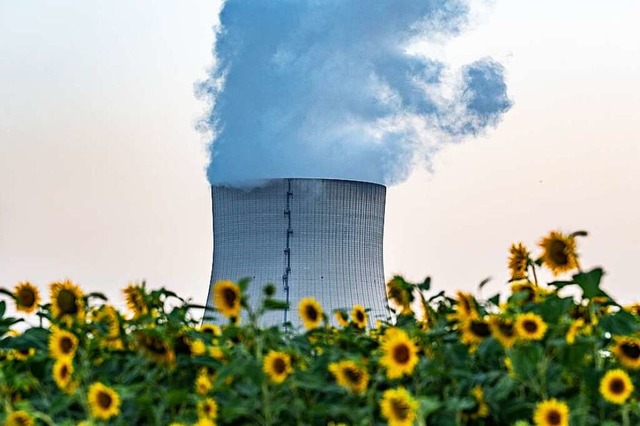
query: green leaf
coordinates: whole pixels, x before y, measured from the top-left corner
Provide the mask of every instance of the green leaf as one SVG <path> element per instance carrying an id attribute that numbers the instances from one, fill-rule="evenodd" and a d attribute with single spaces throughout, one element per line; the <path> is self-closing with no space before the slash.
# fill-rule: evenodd
<path id="1" fill-rule="evenodd" d="M 418 287 L 420 290 L 427 291 L 430 289 L 431 285 L 431 279 L 430 277 L 426 277 L 424 281 L 420 284 L 418 284 Z"/>
<path id="2" fill-rule="evenodd" d="M 511 377 L 507 376 L 503 376 L 490 391 L 486 392 L 488 393 L 487 397 L 496 402 L 502 401 L 507 399 L 515 387 L 516 383 Z"/>
<path id="3" fill-rule="evenodd" d="M 281 300 L 269 299 L 265 299 L 263 302 L 263 306 L 265 310 L 285 310 L 289 308 L 289 304 L 285 301 Z"/>
<path id="4" fill-rule="evenodd" d="M 3 317 L 6 310 L 6 302 L 4 301 L 0 301 L 0 318 L 2 318 Z"/>
<path id="5" fill-rule="evenodd" d="M 498 293 L 487 300 L 495 306 L 499 306 L 500 302 L 500 293 Z"/>
<path id="6" fill-rule="evenodd" d="M 573 304 L 573 299 L 569 297 L 565 298 L 560 298 L 554 294 L 546 299 L 540 306 L 540 312 L 545 322 L 550 323 L 556 323 L 561 316 L 566 313 Z"/>
<path id="7" fill-rule="evenodd" d="M 619 311 L 613 314 L 604 316 L 600 321 L 599 325 L 605 330 L 615 335 L 630 335 L 640 330 L 640 324 L 631 313 L 624 311 Z"/>
<path id="8" fill-rule="evenodd" d="M 604 272 L 601 268 L 597 268 L 585 273 L 580 273 L 573 276 L 574 281 L 582 288 L 584 296 L 589 299 L 600 295 L 600 282 Z"/>
<path id="9" fill-rule="evenodd" d="M 86 294 L 86 299 L 88 300 L 92 298 L 95 298 L 100 299 L 104 301 L 108 301 L 108 299 L 103 293 L 97 292 L 93 292 L 87 295 Z"/>
<path id="10" fill-rule="evenodd" d="M 439 399 L 432 397 L 423 397 L 418 399 L 420 406 L 420 410 L 425 417 L 436 411 L 441 408 L 443 404 Z"/>
<path id="11" fill-rule="evenodd" d="M 460 411 L 469 410 L 476 406 L 476 400 L 470 397 L 458 398 L 454 397 L 447 400 L 446 405 L 447 409 L 453 411 Z"/>
<path id="12" fill-rule="evenodd" d="M 248 287 L 252 279 L 251 277 L 243 277 L 245 278 L 241 278 L 237 283 L 242 293 L 244 293 Z"/>

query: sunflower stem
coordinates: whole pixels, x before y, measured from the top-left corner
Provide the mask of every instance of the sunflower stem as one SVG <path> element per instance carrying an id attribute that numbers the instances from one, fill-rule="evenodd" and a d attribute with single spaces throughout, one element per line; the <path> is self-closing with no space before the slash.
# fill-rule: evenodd
<path id="1" fill-rule="evenodd" d="M 630 421 L 629 404 L 625 403 L 622 408 L 622 425 L 625 426 L 629 426 L 631 425 Z"/>
<path id="2" fill-rule="evenodd" d="M 538 285 L 538 281 L 537 277 L 535 264 L 529 259 L 528 262 L 531 267 L 533 276 L 534 277 L 534 281 L 536 285 Z"/>

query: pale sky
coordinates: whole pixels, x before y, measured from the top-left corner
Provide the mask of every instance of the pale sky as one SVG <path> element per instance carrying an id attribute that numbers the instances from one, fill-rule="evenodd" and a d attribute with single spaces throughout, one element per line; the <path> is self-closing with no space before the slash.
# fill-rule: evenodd
<path id="1" fill-rule="evenodd" d="M 213 26 L 217 20 L 218 3 L 157 0 L 68 1 L 0 0 L 0 286 L 11 287 L 19 280 L 32 280 L 46 293 L 49 282 L 70 277 L 88 291 L 103 291 L 117 304 L 122 304 L 120 289 L 129 282 L 146 279 L 151 287 L 165 286 L 197 302 L 205 302 L 211 269 L 212 242 L 210 189 L 206 179 L 206 139 L 194 129 L 206 106 L 194 96 L 193 83 L 204 78 L 212 60 Z M 551 229 L 590 231 L 590 236 L 578 242 L 583 268 L 605 267 L 605 289 L 624 303 L 638 300 L 636 260 L 640 254 L 640 140 L 640 26 L 640 3 L 635 0 L 538 2 L 499 0 L 476 3 L 473 25 L 465 34 L 443 45 L 428 43 L 415 47 L 423 53 L 459 65 L 488 55 L 503 63 L 513 105 L 500 125 L 480 138 L 446 148 L 434 157 L 432 171 L 418 170 L 406 183 L 388 188 L 385 233 L 385 275 L 401 274 L 416 281 L 431 275 L 436 290 L 474 289 L 483 278 L 493 277 L 483 292 L 486 297 L 505 287 L 507 250 L 511 242 L 522 241 L 536 254 L 536 242 Z"/>

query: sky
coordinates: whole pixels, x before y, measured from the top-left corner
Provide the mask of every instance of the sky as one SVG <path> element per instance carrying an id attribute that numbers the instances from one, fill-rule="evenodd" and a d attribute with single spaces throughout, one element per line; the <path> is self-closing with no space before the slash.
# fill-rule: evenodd
<path id="1" fill-rule="evenodd" d="M 124 1 L 0 1 L 0 286 L 11 287 L 18 281 L 31 280 L 46 294 L 49 282 L 70 278 L 89 291 L 104 291 L 116 305 L 122 305 L 121 287 L 145 279 L 150 287 L 165 286 L 200 303 L 206 297 L 211 270 L 212 238 L 210 188 L 206 178 L 207 138 L 195 129 L 208 107 L 194 95 L 194 83 L 204 80 L 213 64 L 212 49 L 220 2 Z M 418 167 L 406 182 L 388 187 L 385 226 L 385 273 L 420 280 L 431 275 L 434 291 L 462 289 L 473 291 L 484 278 L 492 277 L 480 295 L 490 296 L 506 287 L 508 246 L 521 240 L 536 255 L 538 240 L 552 229 L 590 232 L 578 244 L 583 269 L 602 266 L 605 270 L 604 288 L 623 303 L 639 300 L 635 262 L 640 252 L 640 168 L 640 119 L 640 29 L 637 25 L 640 5 L 636 0 L 539 2 L 498 0 L 473 2 L 471 23 L 462 35 L 442 44 L 432 40 L 415 46 L 416 50 L 455 66 L 488 56 L 503 64 L 512 107 L 497 126 L 478 137 L 445 147 L 435 155 L 429 169 Z"/>

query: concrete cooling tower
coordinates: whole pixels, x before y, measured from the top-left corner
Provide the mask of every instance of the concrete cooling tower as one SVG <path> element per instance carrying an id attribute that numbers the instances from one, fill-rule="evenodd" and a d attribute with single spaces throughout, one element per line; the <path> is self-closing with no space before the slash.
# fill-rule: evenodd
<path id="1" fill-rule="evenodd" d="M 251 278 L 248 295 L 251 306 L 258 306 L 263 296 L 263 287 L 268 283 L 274 283 L 277 289 L 275 298 L 288 301 L 291 307 L 285 311 L 272 311 L 263 317 L 262 325 L 276 325 L 289 321 L 295 326 L 300 324 L 297 311 L 298 302 L 305 297 L 315 297 L 333 322 L 333 309 L 344 308 L 350 310 L 355 303 L 370 309 L 369 316 L 370 325 L 387 316 L 387 305 L 383 266 L 383 232 L 386 188 L 382 185 L 357 181 L 294 178 L 268 180 L 257 186 L 242 188 L 212 186 L 214 248 L 211 282 L 207 303 L 211 307 L 213 283 L 225 279 L 236 281 L 244 277 Z"/>

